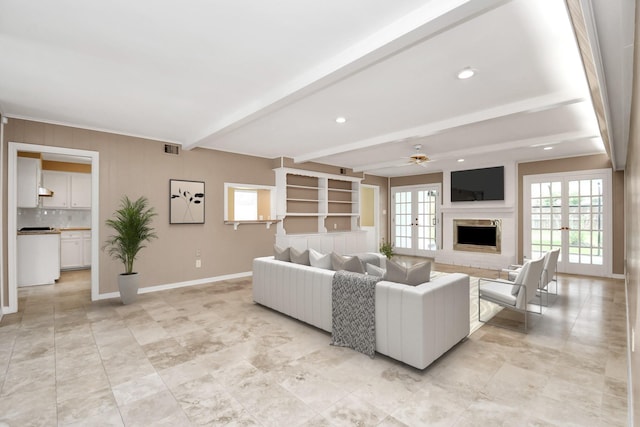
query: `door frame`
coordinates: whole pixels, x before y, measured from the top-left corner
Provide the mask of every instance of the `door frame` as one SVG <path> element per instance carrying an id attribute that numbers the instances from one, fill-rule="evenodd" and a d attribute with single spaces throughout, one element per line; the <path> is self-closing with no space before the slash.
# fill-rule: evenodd
<path id="1" fill-rule="evenodd" d="M 374 252 L 379 252 L 380 236 L 380 211 L 379 207 L 380 199 L 380 187 L 377 185 L 364 184 L 360 184 L 360 192 L 364 188 L 368 188 L 373 189 L 374 198 L 373 199 L 373 203 L 374 227 L 365 227 L 368 228 L 373 228 L 374 240 L 374 248 L 366 248 Z M 362 206 L 359 206 L 360 212 L 362 211 Z M 362 203 L 362 198 L 360 195 L 360 203 Z M 360 229 L 363 229 L 362 225 L 360 223 Z M 370 230 L 366 230 L 367 232 Z"/>
<path id="2" fill-rule="evenodd" d="M 612 203 L 613 194 L 612 181 L 612 171 L 609 169 L 594 169 L 592 170 L 585 170 L 544 174 L 527 175 L 523 177 L 523 211 L 522 215 L 523 235 L 523 242 L 522 249 L 523 257 L 530 257 L 531 237 L 531 227 L 530 208 L 531 194 L 530 183 L 538 181 L 551 181 L 578 180 L 582 177 L 591 179 L 596 175 L 601 175 L 603 182 L 603 213 L 604 217 L 603 232 L 604 236 L 603 249 L 604 253 L 602 270 L 603 272 L 603 277 L 613 277 L 612 271 L 613 251 L 613 220 L 612 216 L 613 212 Z M 563 216 L 566 207 L 563 204 Z M 560 255 L 567 257 L 568 253 Z M 565 272 L 560 270 L 560 263 L 558 272 Z"/>
<path id="3" fill-rule="evenodd" d="M 17 271 L 17 158 L 18 151 L 59 154 L 91 158 L 91 252 L 91 263 L 91 301 L 99 299 L 99 160 L 99 152 L 93 151 L 13 142 L 9 142 L 8 149 L 8 188 L 7 215 L 8 225 L 7 230 L 8 260 L 8 300 L 4 314 L 18 312 Z"/>
<path id="4" fill-rule="evenodd" d="M 394 196 L 397 191 L 403 191 L 436 190 L 438 195 L 438 200 L 435 207 L 436 231 L 436 249 L 433 251 L 425 251 L 430 253 L 428 254 L 417 253 L 419 249 L 415 248 L 409 251 L 400 250 L 398 253 L 398 247 L 394 250 L 400 255 L 420 256 L 435 257 L 438 250 L 442 248 L 442 225 L 441 216 L 442 194 L 442 183 L 431 183 L 429 184 L 420 184 L 404 186 L 398 186 L 392 187 L 389 195 L 390 205 L 390 225 L 391 229 L 389 234 L 392 242 L 395 246 L 395 200 Z M 412 204 L 414 202 L 412 198 Z"/>

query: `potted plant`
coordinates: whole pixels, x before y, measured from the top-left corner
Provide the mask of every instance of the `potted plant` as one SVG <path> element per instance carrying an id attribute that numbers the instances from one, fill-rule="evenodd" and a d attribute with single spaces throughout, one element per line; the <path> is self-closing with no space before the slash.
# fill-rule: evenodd
<path id="1" fill-rule="evenodd" d="M 127 196 L 123 196 L 119 209 L 115 211 L 112 218 L 106 220 L 106 225 L 114 229 L 114 233 L 107 240 L 103 248 L 113 259 L 120 261 L 124 264 L 125 272 L 119 275 L 118 281 L 122 304 L 134 303 L 137 295 L 139 284 L 139 274 L 132 269 L 134 262 L 140 250 L 146 247 L 145 243 L 157 237 L 151 225 L 152 218 L 157 215 L 152 207 L 148 207 L 148 199 L 143 196 L 132 202 Z"/>
<path id="2" fill-rule="evenodd" d="M 380 253 L 386 256 L 388 258 L 386 259 L 391 259 L 395 254 L 393 248 L 394 250 L 394 248 L 393 244 L 382 239 L 381 242 L 379 249 Z"/>

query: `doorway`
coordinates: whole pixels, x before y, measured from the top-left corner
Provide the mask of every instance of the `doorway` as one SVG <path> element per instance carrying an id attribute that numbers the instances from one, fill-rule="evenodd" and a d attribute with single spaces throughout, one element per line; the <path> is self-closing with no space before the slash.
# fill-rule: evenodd
<path id="1" fill-rule="evenodd" d="M 401 255 L 435 257 L 436 251 L 441 245 L 440 215 L 439 211 L 441 193 L 440 184 L 403 187 L 396 187 L 392 189 L 392 218 L 391 237 L 395 247 L 395 252 Z"/>
<path id="2" fill-rule="evenodd" d="M 89 158 L 91 162 L 91 246 L 91 301 L 99 298 L 99 169 L 99 153 L 94 151 L 82 150 L 49 146 L 10 142 L 8 149 L 8 230 L 7 234 L 8 254 L 8 300 L 3 314 L 16 313 L 18 309 L 17 274 L 17 166 L 18 151 L 24 152 L 43 153 L 55 155 L 74 156 Z"/>
<path id="3" fill-rule="evenodd" d="M 380 226 L 379 191 L 379 187 L 371 185 L 361 184 L 360 189 L 360 229 L 366 232 L 366 251 L 378 253 L 380 242 Z"/>
<path id="4" fill-rule="evenodd" d="M 612 232 L 611 215 L 611 170 L 596 170 L 591 171 L 524 176 L 523 183 L 523 256 L 528 259 L 535 259 L 545 254 L 549 250 L 559 248 L 558 272 L 606 277 L 611 275 Z"/>

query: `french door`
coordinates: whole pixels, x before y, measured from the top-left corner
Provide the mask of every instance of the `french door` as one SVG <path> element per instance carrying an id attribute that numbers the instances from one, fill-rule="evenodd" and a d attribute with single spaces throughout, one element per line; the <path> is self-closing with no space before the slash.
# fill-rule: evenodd
<path id="1" fill-rule="evenodd" d="M 561 248 L 557 271 L 562 272 L 606 277 L 611 275 L 611 172 L 607 170 L 526 176 L 523 181 L 523 199 L 524 203 L 523 228 L 523 255 L 529 259 L 538 258 L 551 249 Z"/>
<path id="2" fill-rule="evenodd" d="M 440 245 L 440 221 L 439 217 L 440 195 L 440 185 L 429 185 L 416 187 L 397 187 L 392 190 L 392 218 L 391 235 L 395 248 L 396 253 L 403 255 L 434 257 L 437 249 Z"/>

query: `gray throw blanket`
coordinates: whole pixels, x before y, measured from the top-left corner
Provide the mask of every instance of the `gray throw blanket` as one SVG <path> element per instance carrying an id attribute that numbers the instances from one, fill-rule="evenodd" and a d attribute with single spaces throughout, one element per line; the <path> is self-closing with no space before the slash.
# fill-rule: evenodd
<path id="1" fill-rule="evenodd" d="M 331 345 L 349 347 L 373 358 L 375 353 L 375 285 L 382 278 L 344 271 L 337 271 L 333 277 L 332 288 L 332 336 Z"/>

